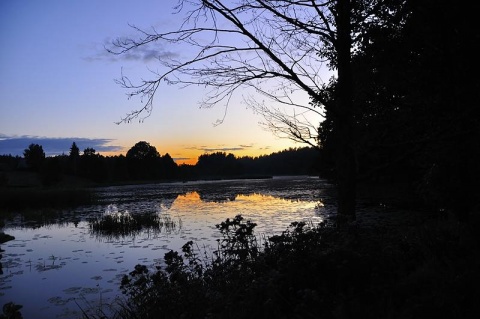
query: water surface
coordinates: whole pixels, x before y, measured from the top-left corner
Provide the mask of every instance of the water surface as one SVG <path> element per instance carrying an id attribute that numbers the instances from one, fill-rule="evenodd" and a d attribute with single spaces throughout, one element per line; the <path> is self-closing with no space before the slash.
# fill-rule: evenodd
<path id="1" fill-rule="evenodd" d="M 110 307 L 121 294 L 118 289 L 121 277 L 132 270 L 137 263 L 152 266 L 162 264 L 164 254 L 171 249 L 178 250 L 189 240 L 193 240 L 201 250 L 210 253 L 216 249 L 220 233 L 216 230 L 215 225 L 238 214 L 257 223 L 256 232 L 258 238 L 280 233 L 293 221 L 307 221 L 315 224 L 321 222 L 328 212 L 327 206 L 331 200 L 331 186 L 322 179 L 308 177 L 284 177 L 262 180 L 241 180 L 156 184 L 100 188 L 96 190 L 100 203 L 92 206 L 84 206 L 69 210 L 56 211 L 48 218 L 33 220 L 20 213 L 14 219 L 6 221 L 5 232 L 16 238 L 2 245 L 4 250 L 2 259 L 3 273 L 0 277 L 0 305 L 10 301 L 23 305 L 22 312 L 24 318 L 82 318 L 81 311 L 103 311 L 107 314 Z M 93 221 L 109 216 L 138 216 L 142 214 L 156 217 L 168 222 L 159 227 L 143 227 L 131 232 L 115 233 L 92 230 Z"/>

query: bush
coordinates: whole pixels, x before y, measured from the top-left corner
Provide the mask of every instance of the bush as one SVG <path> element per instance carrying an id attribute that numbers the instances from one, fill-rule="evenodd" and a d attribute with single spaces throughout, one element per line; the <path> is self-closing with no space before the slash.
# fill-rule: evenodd
<path id="1" fill-rule="evenodd" d="M 261 252 L 254 232 L 255 224 L 239 215 L 232 219 L 228 219 L 215 227 L 222 233 L 223 238 L 213 256 L 202 255 L 191 240 L 182 247 L 182 253 L 171 251 L 165 254 L 165 268 L 157 267 L 153 274 L 146 266 L 137 265 L 134 270 L 122 280 L 121 289 L 128 298 L 128 306 L 124 303 L 121 316 L 128 318 L 242 318 L 251 317 L 251 313 L 271 313 L 273 305 L 280 305 L 283 298 L 294 299 L 284 304 L 288 307 L 299 298 L 305 301 L 302 305 L 316 301 L 316 293 L 312 290 L 295 291 L 299 296 L 290 296 L 293 292 L 286 289 L 285 284 L 292 280 L 287 277 L 296 277 L 297 258 L 312 251 L 316 246 L 306 247 L 311 244 L 315 245 L 320 238 L 315 229 L 311 228 L 306 229 L 304 223 L 295 223 L 284 234 L 270 238 Z M 293 310 L 282 307 L 274 311 L 281 317 Z M 315 265 L 304 265 L 310 268 Z"/>
<path id="2" fill-rule="evenodd" d="M 267 238 L 260 250 L 254 231 L 255 224 L 244 220 L 240 215 L 216 226 L 224 237 L 219 242 L 219 249 L 211 256 L 203 255 L 191 240 L 183 246 L 181 253 L 172 251 L 165 254 L 165 267 L 158 267 L 152 272 L 145 266 L 137 265 L 131 273 L 123 278 L 121 288 L 127 299 L 118 313 L 119 318 L 325 318 L 410 318 L 436 316 L 454 318 L 474 318 L 480 311 L 473 299 L 480 293 L 480 277 L 477 270 L 480 264 L 477 242 L 466 235 L 466 229 L 452 227 L 447 223 L 437 221 L 414 227 L 412 230 L 376 228 L 347 232 L 328 227 L 323 224 L 315 226 L 300 222 L 293 223 L 282 234 Z"/>

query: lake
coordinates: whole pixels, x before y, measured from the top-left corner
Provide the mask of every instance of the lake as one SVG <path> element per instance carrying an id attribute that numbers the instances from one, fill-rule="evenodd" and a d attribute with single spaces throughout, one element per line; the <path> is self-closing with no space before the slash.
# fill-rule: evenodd
<path id="1" fill-rule="evenodd" d="M 11 301 L 24 307 L 20 310 L 25 318 L 82 318 L 82 310 L 93 314 L 99 310 L 108 313 L 118 298 L 122 298 L 119 288 L 121 278 L 139 264 L 151 266 L 162 265 L 164 254 L 170 250 L 179 250 L 189 240 L 196 242 L 200 251 L 210 254 L 217 248 L 217 239 L 222 238 L 214 225 L 240 214 L 258 224 L 255 230 L 258 239 L 281 233 L 294 221 L 306 221 L 317 225 L 329 215 L 332 204 L 332 187 L 324 180 L 315 177 L 293 176 L 256 180 L 203 181 L 107 187 L 95 189 L 98 199 L 97 205 L 77 207 L 73 209 L 49 212 L 40 218 L 29 218 L 27 214 L 18 214 L 14 219 L 5 221 L 4 232 L 16 238 L 2 245 L 3 252 L 2 263 L 3 272 L 0 276 L 0 306 Z M 95 228 L 108 217 L 136 222 L 135 227 L 125 228 L 119 232 L 112 232 L 107 229 Z M 143 216 L 154 219 L 157 224 L 149 224 Z"/>

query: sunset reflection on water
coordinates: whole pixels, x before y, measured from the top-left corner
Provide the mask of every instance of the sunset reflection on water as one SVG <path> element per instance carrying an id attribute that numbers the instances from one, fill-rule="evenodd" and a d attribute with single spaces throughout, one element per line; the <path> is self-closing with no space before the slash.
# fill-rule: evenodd
<path id="1" fill-rule="evenodd" d="M 207 229 L 213 229 L 216 224 L 218 224 L 228 218 L 232 218 L 239 214 L 245 218 L 257 223 L 256 232 L 258 234 L 270 235 L 286 229 L 292 221 L 306 221 L 318 225 L 324 218 L 318 214 L 312 214 L 317 206 L 321 206 L 321 201 L 290 200 L 278 197 L 256 193 L 246 195 L 244 194 L 239 194 L 230 198 L 213 200 L 208 201 L 204 200 L 198 192 L 194 191 L 183 195 L 179 195 L 170 208 L 161 206 L 161 211 L 180 218 L 184 229 L 197 229 L 200 223 Z M 199 234 L 198 238 L 206 238 L 207 234 Z M 218 237 L 213 234 L 214 238 Z"/>
<path id="2" fill-rule="evenodd" d="M 318 178 L 294 177 L 263 180 L 208 181 L 202 182 L 138 185 L 98 188 L 97 192 L 101 201 L 98 205 L 79 207 L 63 212 L 53 219 L 36 223 L 25 216 L 6 221 L 4 231 L 17 238 L 2 245 L 3 253 L 2 263 L 4 272 L 0 277 L 0 304 L 11 301 L 23 305 L 22 312 L 25 318 L 74 318 L 82 316 L 77 301 L 85 309 L 100 302 L 110 304 L 120 293 L 118 289 L 121 276 L 131 271 L 137 263 L 152 266 L 162 264 L 164 254 L 172 249 L 179 251 L 187 241 L 194 241 L 199 248 L 211 252 L 217 248 L 217 241 L 222 235 L 214 226 L 239 214 L 257 224 L 255 233 L 260 241 L 269 236 L 284 231 L 293 221 L 304 221 L 316 224 L 325 218 L 321 210 L 328 185 Z M 172 227 L 153 230 L 144 228 L 138 233 L 102 236 L 102 232 L 92 233 L 89 220 L 113 213 L 133 215 L 154 214 L 173 220 Z"/>

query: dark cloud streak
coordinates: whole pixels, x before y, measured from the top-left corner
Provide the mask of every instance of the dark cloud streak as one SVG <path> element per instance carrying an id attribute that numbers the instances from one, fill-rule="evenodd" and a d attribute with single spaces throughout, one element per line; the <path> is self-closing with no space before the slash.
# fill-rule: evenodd
<path id="1" fill-rule="evenodd" d="M 152 48 L 152 46 L 144 46 L 135 48 L 126 52 L 122 54 L 117 54 L 113 53 L 121 50 L 113 45 L 111 40 L 107 40 L 102 47 L 98 46 L 93 50 L 96 52 L 88 56 L 84 57 L 84 60 L 88 62 L 104 61 L 117 62 L 122 60 L 125 61 L 140 61 L 143 63 L 147 63 L 156 60 L 166 60 L 173 59 L 179 56 L 179 54 L 171 51 L 165 50 L 161 48 Z M 109 49 L 113 52 L 108 52 Z"/>
<path id="2" fill-rule="evenodd" d="M 206 148 L 202 149 L 203 151 L 208 152 L 223 152 L 236 151 L 240 151 L 246 149 L 242 147 L 224 147 L 222 148 Z"/>
<path id="3" fill-rule="evenodd" d="M 253 144 L 249 144 L 247 145 L 229 146 L 231 147 L 220 145 L 216 147 L 209 147 L 205 145 L 199 146 L 200 147 L 194 146 L 188 147 L 185 149 L 193 150 L 197 150 L 202 151 L 206 153 L 217 152 L 227 152 L 238 151 L 242 151 L 253 148 Z"/>
<path id="4" fill-rule="evenodd" d="M 99 152 L 110 152 L 123 151 L 123 146 L 107 145 L 115 140 L 100 138 L 95 139 L 87 138 L 56 138 L 33 136 L 9 136 L 0 134 L 0 155 L 5 155 L 22 156 L 25 149 L 32 143 L 41 145 L 47 156 L 51 156 L 64 154 L 68 154 L 72 143 L 75 142 L 81 152 L 86 148 L 92 148 Z"/>

